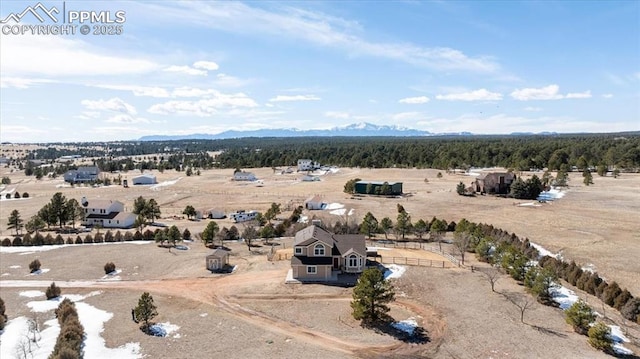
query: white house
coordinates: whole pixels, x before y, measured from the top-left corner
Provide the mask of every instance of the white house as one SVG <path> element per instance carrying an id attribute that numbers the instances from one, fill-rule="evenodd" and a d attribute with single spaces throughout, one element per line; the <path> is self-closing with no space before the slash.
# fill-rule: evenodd
<path id="1" fill-rule="evenodd" d="M 253 173 L 249 172 L 239 171 L 240 172 L 235 172 L 234 175 L 233 179 L 236 181 L 254 181 L 257 179 Z"/>
<path id="2" fill-rule="evenodd" d="M 311 160 L 312 159 L 298 159 L 297 165 L 298 171 L 311 171 L 320 168 L 320 164 Z"/>
<path id="3" fill-rule="evenodd" d="M 317 195 L 308 198 L 305 202 L 305 208 L 308 210 L 323 210 L 326 205 L 327 204 L 323 202 L 321 197 Z"/>
<path id="4" fill-rule="evenodd" d="M 86 226 L 93 226 L 98 225 L 104 228 L 129 228 L 133 227 L 136 217 L 133 213 L 124 212 L 124 205 L 121 201 L 103 200 L 88 200 L 83 196 L 81 203 L 85 210 L 85 219 L 83 224 Z"/>
<path id="5" fill-rule="evenodd" d="M 155 184 L 157 183 L 156 176 L 151 174 L 142 174 L 140 175 L 132 178 L 132 184 L 135 185 L 148 185 Z"/>

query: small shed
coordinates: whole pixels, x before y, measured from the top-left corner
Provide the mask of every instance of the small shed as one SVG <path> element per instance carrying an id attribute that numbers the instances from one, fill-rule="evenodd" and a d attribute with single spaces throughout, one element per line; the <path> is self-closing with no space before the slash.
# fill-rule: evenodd
<path id="1" fill-rule="evenodd" d="M 321 197 L 317 195 L 308 198 L 305 202 L 305 208 L 308 210 L 322 210 L 326 205 L 327 204 L 323 202 Z"/>
<path id="2" fill-rule="evenodd" d="M 219 248 L 210 254 L 206 256 L 206 268 L 211 271 L 218 271 L 222 270 L 229 265 L 229 251 Z"/>
<path id="3" fill-rule="evenodd" d="M 156 176 L 151 174 L 142 174 L 140 175 L 132 178 L 132 184 L 135 185 L 148 185 L 155 184 L 157 183 Z"/>

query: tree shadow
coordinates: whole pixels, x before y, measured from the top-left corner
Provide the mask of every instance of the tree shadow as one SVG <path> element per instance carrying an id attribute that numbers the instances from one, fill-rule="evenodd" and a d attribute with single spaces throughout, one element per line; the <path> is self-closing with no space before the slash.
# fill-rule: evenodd
<path id="1" fill-rule="evenodd" d="M 415 327 L 411 333 L 396 328 L 391 325 L 394 323 L 394 319 L 386 314 L 382 319 L 374 323 L 367 323 L 363 321 L 361 324 L 363 327 L 371 329 L 378 333 L 392 336 L 396 339 L 406 343 L 421 344 L 425 344 L 431 341 L 426 330 L 420 326 Z"/>
<path id="2" fill-rule="evenodd" d="M 535 325 L 529 325 L 533 328 L 544 334 L 556 336 L 562 338 L 564 338 L 569 337 L 565 334 L 551 329 Z"/>

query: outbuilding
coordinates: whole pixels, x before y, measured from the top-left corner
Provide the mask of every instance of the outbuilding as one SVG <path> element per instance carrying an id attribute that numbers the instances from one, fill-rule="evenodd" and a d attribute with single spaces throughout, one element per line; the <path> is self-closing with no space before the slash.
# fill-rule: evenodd
<path id="1" fill-rule="evenodd" d="M 156 176 L 151 174 L 142 174 L 140 175 L 132 178 L 132 184 L 135 185 L 148 185 L 155 184 L 157 183 Z"/>
<path id="2" fill-rule="evenodd" d="M 210 254 L 206 256 L 206 268 L 212 272 L 216 271 L 220 271 L 229 265 L 229 251 L 220 248 L 216 249 Z"/>
<path id="3" fill-rule="evenodd" d="M 356 193 L 361 194 L 384 195 L 401 195 L 403 192 L 403 182 L 361 181 L 355 183 L 354 189 Z"/>

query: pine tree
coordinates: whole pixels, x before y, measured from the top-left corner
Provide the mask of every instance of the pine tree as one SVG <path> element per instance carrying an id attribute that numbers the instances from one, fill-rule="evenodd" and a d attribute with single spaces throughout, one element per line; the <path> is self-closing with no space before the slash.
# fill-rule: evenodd
<path id="1" fill-rule="evenodd" d="M 577 333 L 582 334 L 587 334 L 590 327 L 590 324 L 594 321 L 596 317 L 591 307 L 585 302 L 581 300 L 577 300 L 570 308 L 565 311 L 566 319 L 567 323 L 571 325 Z"/>
<path id="2" fill-rule="evenodd" d="M 10 229 L 15 229 L 16 233 L 16 235 L 18 235 L 23 226 L 23 221 L 20 214 L 18 210 L 14 209 L 10 214 L 8 218 L 8 223 L 7 228 Z"/>
<path id="3" fill-rule="evenodd" d="M 375 324 L 388 318 L 387 314 L 390 309 L 386 304 L 394 300 L 395 298 L 394 288 L 389 282 L 385 280 L 382 271 L 376 267 L 366 269 L 361 275 L 353 292 L 351 306 L 353 310 L 352 316 L 357 320 L 362 320 L 365 325 Z"/>
<path id="4" fill-rule="evenodd" d="M 364 218 L 360 227 L 360 233 L 365 234 L 366 234 L 369 239 L 373 236 L 371 235 L 377 232 L 378 224 L 378 222 L 376 218 L 371 212 L 367 212 L 367 213 Z"/>
<path id="5" fill-rule="evenodd" d="M 602 322 L 598 322 L 588 330 L 589 344 L 596 349 L 601 350 L 605 352 L 611 352 L 612 348 L 611 329 L 607 325 Z"/>
<path id="6" fill-rule="evenodd" d="M 137 306 L 134 310 L 134 316 L 137 322 L 143 321 L 142 330 L 148 333 L 150 325 L 150 320 L 151 320 L 158 315 L 156 306 L 154 303 L 153 297 L 147 292 L 144 292 L 140 298 Z"/>

